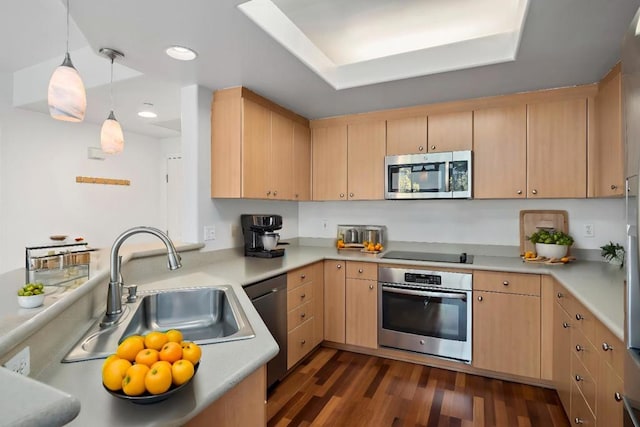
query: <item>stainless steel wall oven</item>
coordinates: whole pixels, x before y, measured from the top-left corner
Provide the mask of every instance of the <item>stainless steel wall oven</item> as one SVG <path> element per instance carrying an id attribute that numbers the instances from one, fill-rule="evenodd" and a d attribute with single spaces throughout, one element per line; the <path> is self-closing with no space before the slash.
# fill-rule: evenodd
<path id="1" fill-rule="evenodd" d="M 472 349 L 472 273 L 447 272 L 385 267 L 379 267 L 378 323 L 379 345 L 422 353 L 471 363 Z"/>

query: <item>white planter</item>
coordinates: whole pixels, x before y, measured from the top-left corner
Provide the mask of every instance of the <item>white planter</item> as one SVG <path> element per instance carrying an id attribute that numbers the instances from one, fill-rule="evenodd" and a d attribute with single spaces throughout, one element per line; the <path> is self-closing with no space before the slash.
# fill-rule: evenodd
<path id="1" fill-rule="evenodd" d="M 537 255 L 549 258 L 560 258 L 564 257 L 567 253 L 569 245 L 546 244 L 542 243 L 536 243 L 535 246 Z"/>

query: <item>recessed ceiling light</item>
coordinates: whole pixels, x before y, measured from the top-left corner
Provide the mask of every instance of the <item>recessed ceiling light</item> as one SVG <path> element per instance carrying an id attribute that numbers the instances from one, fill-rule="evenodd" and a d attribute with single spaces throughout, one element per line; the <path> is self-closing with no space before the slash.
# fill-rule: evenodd
<path id="1" fill-rule="evenodd" d="M 143 103 L 143 104 L 139 111 L 138 112 L 138 116 L 145 118 L 155 118 L 158 116 L 156 112 L 152 103 Z"/>
<path id="2" fill-rule="evenodd" d="M 166 49 L 166 54 L 175 59 L 185 61 L 189 61 L 194 59 L 197 57 L 197 53 L 194 51 L 192 49 L 180 46 L 172 46 Z"/>

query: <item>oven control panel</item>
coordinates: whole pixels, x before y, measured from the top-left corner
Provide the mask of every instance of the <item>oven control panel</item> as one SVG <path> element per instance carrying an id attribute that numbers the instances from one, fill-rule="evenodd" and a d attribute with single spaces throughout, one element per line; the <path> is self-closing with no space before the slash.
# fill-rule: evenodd
<path id="1" fill-rule="evenodd" d="M 441 285 L 442 281 L 441 276 L 437 275 L 427 274 L 422 274 L 410 273 L 406 272 L 404 276 L 404 281 L 408 283 L 415 283 L 431 285 Z"/>

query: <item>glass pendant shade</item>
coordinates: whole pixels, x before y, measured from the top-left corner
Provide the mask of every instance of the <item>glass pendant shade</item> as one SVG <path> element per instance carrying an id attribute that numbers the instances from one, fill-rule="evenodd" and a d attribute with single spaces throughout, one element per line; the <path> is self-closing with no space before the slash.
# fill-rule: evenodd
<path id="1" fill-rule="evenodd" d="M 107 119 L 104 122 L 101 129 L 101 147 L 104 152 L 108 154 L 114 154 L 122 152 L 124 147 L 124 140 L 122 128 L 116 118 L 112 109 Z"/>
<path id="2" fill-rule="evenodd" d="M 63 62 L 54 72 L 51 77 L 48 88 L 48 102 L 50 114 L 52 118 L 59 120 L 75 122 L 80 122 L 84 119 L 86 108 L 86 94 L 84 85 L 80 76 L 72 63 L 68 51 Z"/>

